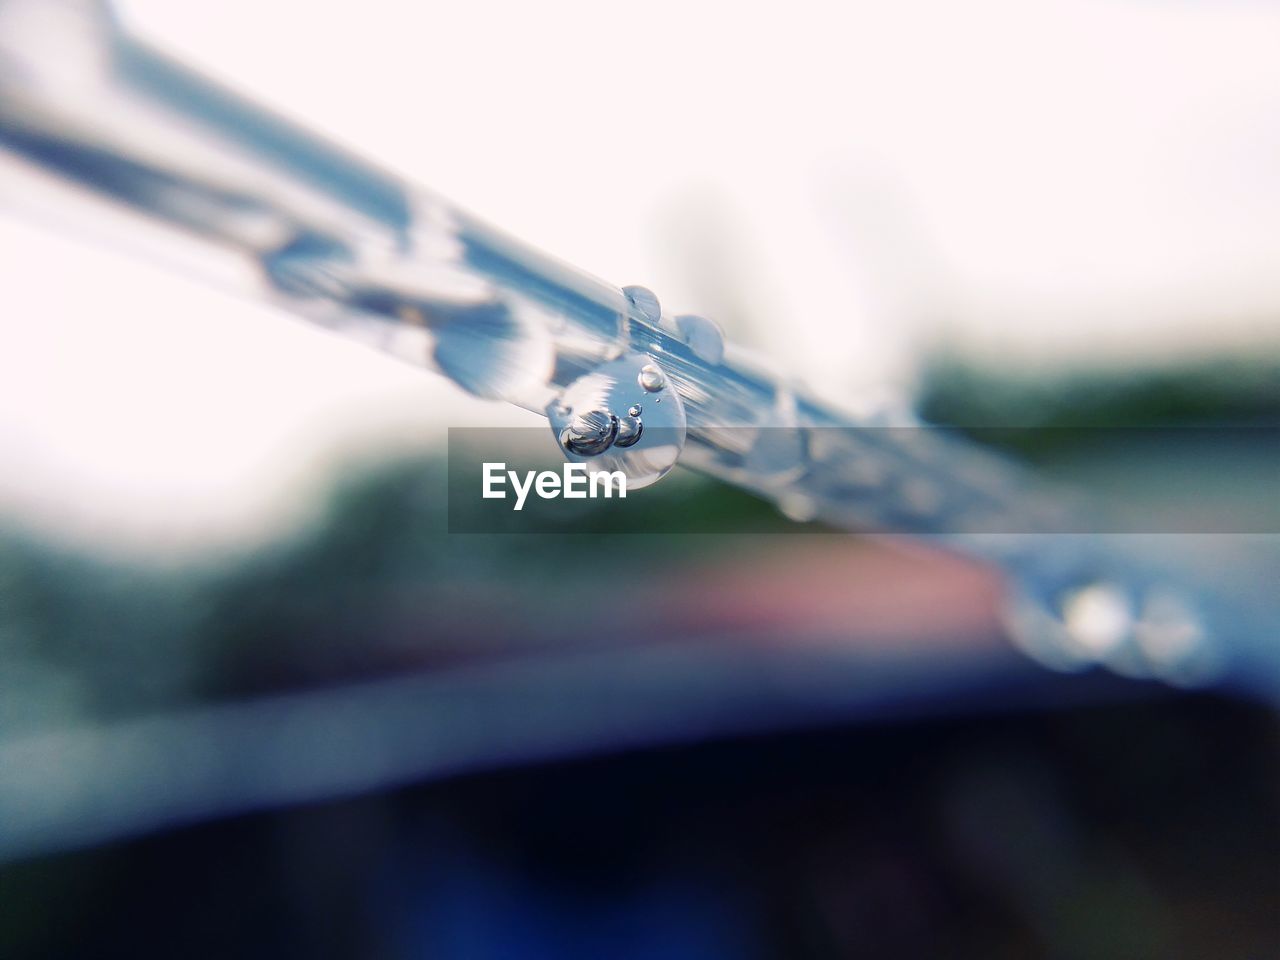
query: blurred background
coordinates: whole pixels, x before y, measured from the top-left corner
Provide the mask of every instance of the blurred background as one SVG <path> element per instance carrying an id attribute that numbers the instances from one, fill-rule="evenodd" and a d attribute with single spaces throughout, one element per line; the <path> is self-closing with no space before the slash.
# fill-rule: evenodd
<path id="1" fill-rule="evenodd" d="M 1178 686 L 1099 667 L 1060 674 L 1010 643 L 998 571 L 920 542 L 733 531 L 794 528 L 770 504 L 681 469 L 645 495 L 663 516 L 713 517 L 725 534 L 448 535 L 443 500 L 447 426 L 539 426 L 540 420 L 204 283 L 173 262 L 51 217 L 0 150 L 0 956 L 72 956 L 1261 958 L 1280 955 L 1280 678 L 1243 687 L 1225 673 Z M 1055 447 L 1059 426 L 1259 425 L 1280 420 L 1280 9 L 1263 3 L 732 4 L 175 2 L 132 0 L 114 6 L 129 34 L 609 283 L 652 286 L 669 308 L 705 314 L 840 408 L 912 408 L 950 425 L 1021 427 L 1016 453 L 1094 478 L 1133 468 L 1111 450 Z M 1280 542 L 1265 533 L 1168 538 L 1263 598 L 1248 641 L 1280 652 Z M 1268 502 L 1280 488 L 1271 449 L 1238 477 L 1205 450 L 1197 495 Z M 1155 468 L 1138 474 L 1144 498 L 1181 497 Z"/>

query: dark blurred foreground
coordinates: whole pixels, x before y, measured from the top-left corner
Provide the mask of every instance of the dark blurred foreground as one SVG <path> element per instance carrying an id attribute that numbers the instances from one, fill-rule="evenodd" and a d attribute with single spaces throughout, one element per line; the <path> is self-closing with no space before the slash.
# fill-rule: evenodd
<path id="1" fill-rule="evenodd" d="M 440 463 L 410 462 L 345 477 L 321 522 L 290 540 L 192 566 L 91 557 L 14 532 L 0 538 L 0 957 L 671 958 L 1061 958 L 1065 960 L 1269 960 L 1280 955 L 1280 722 L 1274 709 L 1232 696 L 1233 687 L 1191 692 L 1093 670 L 1059 675 L 1011 647 L 999 619 L 1001 582 L 991 569 L 939 551 L 838 535 L 800 536 L 758 500 L 680 473 L 653 490 L 654 509 L 790 536 L 672 537 L 583 526 L 586 535 L 452 536 L 446 532 Z M 1203 408 L 1204 417 L 1273 423 L 1269 397 L 1248 391 L 1246 407 Z M 1275 556 L 1254 551 L 1230 575 L 1265 584 Z M 1129 407 L 1185 413 L 1166 387 Z M 1024 438 L 1034 448 L 1062 432 L 1029 429 Z"/>
<path id="2" fill-rule="evenodd" d="M 1280 739 L 1273 714 L 1208 697 L 1166 695 L 1126 704 L 748 739 L 477 776 L 385 794 L 248 816 L 0 869 L 0 956 L 59 956 L 559 958 L 847 957 L 996 958 L 1053 957 L 1099 960 L 1269 958 L 1280 954 Z"/>

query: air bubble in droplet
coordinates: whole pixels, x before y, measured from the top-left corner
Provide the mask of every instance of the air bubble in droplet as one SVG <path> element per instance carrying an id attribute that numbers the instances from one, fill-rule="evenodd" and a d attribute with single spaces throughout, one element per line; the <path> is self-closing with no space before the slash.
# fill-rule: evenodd
<path id="1" fill-rule="evenodd" d="M 586 457 L 596 456 L 608 449 L 614 442 L 619 430 L 619 421 L 613 414 L 602 410 L 593 410 L 575 417 L 560 431 L 559 438 L 561 445 L 569 452 Z"/>
<path id="2" fill-rule="evenodd" d="M 660 367 L 652 363 L 646 363 L 640 370 L 637 377 L 638 384 L 647 392 L 654 393 L 661 391 L 666 385 L 666 376 Z"/>
<path id="3" fill-rule="evenodd" d="M 627 298 L 636 308 L 642 319 L 651 324 L 657 325 L 661 317 L 661 307 L 657 297 L 652 291 L 642 286 L 634 285 L 621 288 Z"/>
<path id="4" fill-rule="evenodd" d="M 633 416 L 628 416 L 618 420 L 617 434 L 614 443 L 615 447 L 630 447 L 640 440 L 643 430 L 643 424 L 641 420 Z"/>
<path id="5" fill-rule="evenodd" d="M 569 460 L 588 463 L 591 473 L 621 471 L 627 478 L 628 491 L 649 485 L 667 473 L 676 463 L 685 444 L 686 425 L 684 409 L 679 396 L 650 356 L 642 353 L 630 353 L 618 359 L 601 364 L 571 383 L 545 407 L 553 430 Z M 597 435 L 602 425 L 599 417 L 612 416 L 614 423 L 609 445 L 594 455 L 586 455 L 576 435 L 582 430 L 571 429 L 578 419 L 591 417 L 590 424 Z M 653 381 L 641 372 L 652 369 L 661 377 L 662 384 L 653 389 Z M 642 423 L 638 416 L 642 399 L 646 414 Z M 650 386 L 641 385 L 647 379 Z"/>
<path id="6" fill-rule="evenodd" d="M 710 364 L 719 364 L 723 359 L 725 347 L 723 330 L 714 322 L 703 316 L 691 314 L 683 314 L 675 317 L 672 322 L 673 331 L 679 339 L 686 343 L 695 355 Z"/>
<path id="7" fill-rule="evenodd" d="M 640 404 L 633 404 L 628 409 L 628 416 L 633 417 L 639 417 L 641 414 L 643 409 Z"/>

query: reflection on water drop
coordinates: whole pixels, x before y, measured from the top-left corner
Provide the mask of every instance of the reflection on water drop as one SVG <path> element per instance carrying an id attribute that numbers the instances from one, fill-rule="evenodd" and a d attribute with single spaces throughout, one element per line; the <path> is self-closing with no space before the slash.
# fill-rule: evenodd
<path id="1" fill-rule="evenodd" d="M 1080 654 L 1095 660 L 1102 660 L 1128 638 L 1133 624 L 1133 615 L 1128 595 L 1116 585 L 1104 582 L 1090 584 L 1067 595 L 1062 604 L 1063 622 L 1069 638 L 1080 648 Z"/>
<path id="2" fill-rule="evenodd" d="M 654 393 L 661 391 L 666 386 L 666 378 L 661 368 L 653 363 L 646 363 L 640 370 L 637 377 L 638 384 L 647 392 Z"/>
<path id="3" fill-rule="evenodd" d="M 643 431 L 643 422 L 634 416 L 628 416 L 617 421 L 617 430 L 615 446 L 624 448 L 629 447 L 638 442 Z"/>
<path id="4" fill-rule="evenodd" d="M 619 421 L 614 415 L 606 411 L 593 410 L 573 418 L 568 425 L 561 430 L 559 437 L 562 446 L 571 453 L 586 457 L 592 457 L 604 452 L 613 444 L 618 433 Z"/>
<path id="5" fill-rule="evenodd" d="M 587 463 L 591 473 L 621 471 L 626 475 L 628 490 L 652 484 L 676 464 L 685 443 L 686 422 L 683 404 L 659 366 L 647 354 L 633 353 L 602 364 L 573 382 L 546 408 L 551 426 L 568 459 Z M 654 404 L 640 421 L 641 399 L 653 396 Z"/>
<path id="6" fill-rule="evenodd" d="M 693 353 L 701 359 L 711 364 L 719 364 L 723 359 L 725 347 L 724 335 L 719 325 L 707 318 L 699 315 L 683 314 L 675 317 L 671 325 L 676 336 L 689 346 Z"/>

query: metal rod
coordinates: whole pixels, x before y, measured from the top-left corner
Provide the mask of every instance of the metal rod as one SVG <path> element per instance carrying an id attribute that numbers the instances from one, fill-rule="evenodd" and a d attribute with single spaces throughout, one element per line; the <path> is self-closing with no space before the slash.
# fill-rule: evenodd
<path id="1" fill-rule="evenodd" d="M 1071 510 L 1040 492 L 1016 466 L 948 433 L 924 428 L 908 415 L 859 418 L 828 405 L 722 338 L 714 324 L 697 316 L 670 316 L 644 288 L 616 288 L 504 235 L 439 197 L 416 187 L 209 82 L 121 32 L 106 5 L 90 0 L 0 0 L 0 185 L 0 199 L 10 206 L 41 205 L 61 219 L 110 221 L 135 242 L 139 236 L 216 281 L 449 377 L 464 390 L 545 414 L 570 457 L 590 448 L 592 424 L 626 416 L 610 402 L 634 394 L 636 370 L 656 368 L 653 402 L 635 446 L 615 445 L 598 459 L 630 472 L 636 486 L 655 480 L 678 462 L 768 497 L 797 519 L 817 519 L 837 527 L 928 535 L 1003 566 L 1031 601 L 1011 607 L 1021 643 L 1050 665 L 1072 668 L 1097 662 L 1192 682 L 1222 669 L 1220 650 L 1207 639 L 1250 619 L 1236 610 L 1205 620 L 1222 598 L 1160 545 L 1069 535 Z M 1156 642 L 1177 634 L 1182 645 Z"/>

